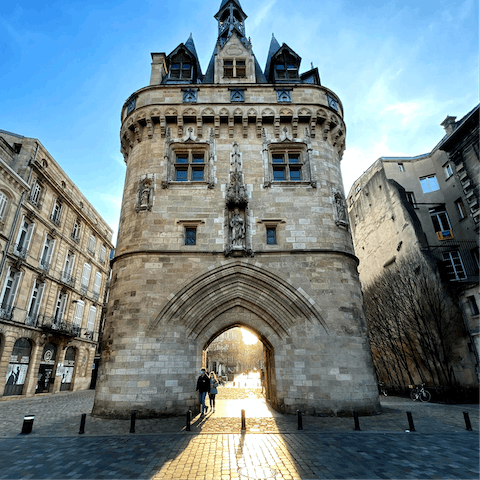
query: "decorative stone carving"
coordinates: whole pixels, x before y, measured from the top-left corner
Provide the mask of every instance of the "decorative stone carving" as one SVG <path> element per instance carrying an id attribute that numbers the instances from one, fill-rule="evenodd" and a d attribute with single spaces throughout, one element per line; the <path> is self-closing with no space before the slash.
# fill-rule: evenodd
<path id="1" fill-rule="evenodd" d="M 333 190 L 334 217 L 336 225 L 344 228 L 348 228 L 347 209 L 345 200 L 342 193 L 337 190 Z"/>
<path id="2" fill-rule="evenodd" d="M 286 103 L 290 103 L 292 102 L 291 95 L 291 90 L 287 89 L 278 89 L 277 92 L 277 101 L 280 102 Z"/>
<path id="3" fill-rule="evenodd" d="M 245 100 L 245 90 L 243 89 L 232 89 L 234 88 L 230 89 L 230 101 L 233 102 L 244 102 Z"/>
<path id="4" fill-rule="evenodd" d="M 149 139 L 153 138 L 154 130 L 154 128 L 153 123 L 151 118 L 147 118 L 146 121 L 146 125 Z"/>
<path id="5" fill-rule="evenodd" d="M 154 174 L 148 174 L 144 175 L 140 178 L 138 190 L 138 199 L 136 207 L 136 211 L 146 210 L 150 211 L 152 209 L 153 205 L 154 177 Z"/>
<path id="6" fill-rule="evenodd" d="M 197 89 L 182 89 L 183 93 L 183 102 L 186 103 L 196 103 L 197 101 Z"/>

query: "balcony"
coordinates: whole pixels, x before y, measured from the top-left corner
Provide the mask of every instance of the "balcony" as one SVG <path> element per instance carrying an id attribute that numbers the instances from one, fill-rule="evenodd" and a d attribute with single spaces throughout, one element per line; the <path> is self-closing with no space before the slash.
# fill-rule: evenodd
<path id="1" fill-rule="evenodd" d="M 82 295 L 86 295 L 88 290 L 88 285 L 82 284 L 81 284 L 80 290 L 82 294 Z"/>
<path id="2" fill-rule="evenodd" d="M 94 258 L 95 258 L 95 251 L 93 247 L 92 249 L 89 245 L 87 248 L 88 253 Z"/>
<path id="3" fill-rule="evenodd" d="M 99 292 L 93 292 L 92 296 L 94 301 L 97 302 L 98 302 L 99 296 Z"/>
<path id="4" fill-rule="evenodd" d="M 50 266 L 50 262 L 46 261 L 45 259 L 41 259 L 39 262 L 39 268 L 45 272 L 46 273 L 48 273 Z"/>
<path id="5" fill-rule="evenodd" d="M 34 314 L 36 315 L 27 315 L 25 319 L 25 324 L 27 325 L 36 327 L 37 326 L 39 317 L 38 314 Z"/>
<path id="6" fill-rule="evenodd" d="M 8 306 L 8 305 L 4 307 L 1 307 L 0 310 L 0 318 L 6 320 L 12 320 L 13 318 L 13 306 Z"/>
<path id="7" fill-rule="evenodd" d="M 63 318 L 47 317 L 44 316 L 38 324 L 38 326 L 42 328 L 45 331 L 62 334 L 67 336 L 76 337 L 80 336 L 81 328 L 71 322 L 64 321 Z"/>
<path id="8" fill-rule="evenodd" d="M 77 243 L 81 242 L 80 241 L 80 237 L 75 235 L 75 234 L 73 231 L 71 234 L 71 239 Z"/>
<path id="9" fill-rule="evenodd" d="M 76 287 L 75 286 L 76 280 L 77 279 L 72 277 L 71 273 L 66 271 L 62 271 L 60 279 L 60 281 L 72 288 Z"/>
<path id="10" fill-rule="evenodd" d="M 27 250 L 25 246 L 20 244 L 15 244 L 14 247 L 13 253 L 17 256 L 23 259 L 26 259 L 27 254 Z"/>

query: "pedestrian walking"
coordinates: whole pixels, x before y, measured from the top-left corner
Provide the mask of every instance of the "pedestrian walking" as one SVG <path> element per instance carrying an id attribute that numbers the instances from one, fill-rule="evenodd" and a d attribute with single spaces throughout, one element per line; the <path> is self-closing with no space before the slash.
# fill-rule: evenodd
<path id="1" fill-rule="evenodd" d="M 205 404 L 206 395 L 210 390 L 210 381 L 205 368 L 201 368 L 201 374 L 198 379 L 196 389 L 199 393 L 199 402 L 201 405 L 201 415 L 205 415 L 209 409 Z"/>
<path id="2" fill-rule="evenodd" d="M 210 407 L 213 413 L 214 411 L 215 413 L 215 399 L 216 395 L 218 392 L 217 388 L 219 384 L 219 383 L 216 376 L 213 370 L 210 374 L 210 382 L 209 399 Z"/>

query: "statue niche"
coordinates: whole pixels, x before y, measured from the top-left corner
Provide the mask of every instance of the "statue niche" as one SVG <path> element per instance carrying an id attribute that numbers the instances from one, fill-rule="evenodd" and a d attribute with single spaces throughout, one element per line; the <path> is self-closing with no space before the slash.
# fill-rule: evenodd
<path id="1" fill-rule="evenodd" d="M 226 189 L 226 221 L 228 234 L 227 239 L 227 244 L 225 248 L 225 256 L 243 254 L 251 255 L 252 253 L 247 244 L 248 222 L 247 223 L 248 213 L 248 196 L 243 178 L 241 156 L 239 149 L 238 143 L 234 142 L 231 156 L 230 173 L 230 182 Z"/>
<path id="2" fill-rule="evenodd" d="M 138 189 L 138 198 L 136 206 L 136 212 L 143 210 L 151 211 L 153 204 L 153 194 L 154 184 L 152 175 L 145 175 L 140 178 Z"/>

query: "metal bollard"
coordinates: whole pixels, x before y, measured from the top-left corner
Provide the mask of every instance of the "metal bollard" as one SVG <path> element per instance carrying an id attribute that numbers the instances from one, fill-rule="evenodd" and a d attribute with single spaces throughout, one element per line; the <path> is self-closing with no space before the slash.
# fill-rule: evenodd
<path id="1" fill-rule="evenodd" d="M 245 414 L 245 410 L 242 409 L 241 412 L 241 430 L 244 431 L 246 430 L 246 423 Z"/>
<path id="2" fill-rule="evenodd" d="M 84 434 L 85 432 L 86 414 L 82 414 L 81 417 L 80 427 L 79 434 Z"/>
<path id="3" fill-rule="evenodd" d="M 188 410 L 186 416 L 186 431 L 191 431 L 191 417 L 192 413 L 191 410 Z"/>
<path id="4" fill-rule="evenodd" d="M 353 429 L 356 431 L 361 431 L 359 423 L 358 411 L 353 411 L 354 419 L 355 428 Z"/>
<path id="5" fill-rule="evenodd" d="M 299 430 L 303 430 L 303 426 L 302 415 L 300 410 L 297 410 L 298 429 Z"/>
<path id="6" fill-rule="evenodd" d="M 408 411 L 406 412 L 407 416 L 409 425 L 409 430 L 410 432 L 414 432 L 416 431 L 414 425 L 412 414 L 412 413 Z"/>
<path id="7" fill-rule="evenodd" d="M 465 422 L 466 426 L 466 430 L 468 431 L 472 431 L 472 428 L 471 423 L 469 417 L 469 413 L 465 411 L 466 412 L 463 412 Z"/>
<path id="8" fill-rule="evenodd" d="M 135 429 L 136 415 L 136 411 L 132 411 L 131 414 L 131 420 L 130 429 L 130 433 L 135 433 Z"/>
<path id="9" fill-rule="evenodd" d="M 24 416 L 24 420 L 23 422 L 21 434 L 30 434 L 32 431 L 34 419 L 34 415 L 26 415 L 28 416 Z"/>

